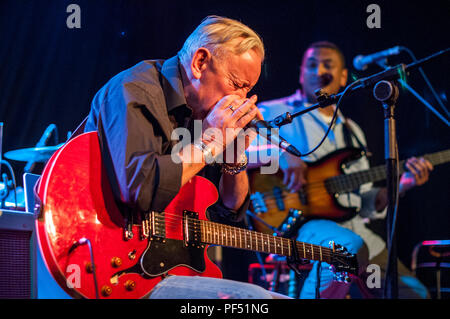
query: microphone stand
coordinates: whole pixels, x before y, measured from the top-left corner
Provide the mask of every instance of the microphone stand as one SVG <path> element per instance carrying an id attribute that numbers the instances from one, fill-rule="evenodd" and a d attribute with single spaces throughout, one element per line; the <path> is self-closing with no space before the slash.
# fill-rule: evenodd
<path id="1" fill-rule="evenodd" d="M 365 78 L 360 79 L 348 86 L 342 93 L 330 95 L 322 93 L 319 89 L 316 93 L 318 103 L 298 112 L 291 114 L 287 112 L 268 122 L 272 125 L 281 126 L 291 123 L 294 118 L 311 111 L 320 107 L 325 107 L 339 102 L 339 101 L 347 91 L 352 92 L 361 89 L 373 89 L 374 98 L 381 103 L 384 111 L 384 127 L 385 159 L 387 182 L 388 203 L 387 206 L 387 240 L 389 255 L 387 266 L 385 284 L 386 282 L 384 297 L 390 299 L 398 299 L 398 284 L 397 253 L 395 229 L 398 188 L 397 164 L 398 158 L 396 134 L 395 109 L 395 104 L 399 95 L 399 91 L 396 80 L 404 78 L 408 71 L 410 71 L 445 53 L 450 52 L 450 48 L 440 51 L 425 58 L 414 62 L 408 65 L 402 64 L 392 67 L 386 68 L 385 70 Z"/>
<path id="2" fill-rule="evenodd" d="M 386 174 L 387 192 L 387 242 L 389 255 L 387 263 L 387 267 L 384 292 L 384 297 L 390 299 L 398 299 L 398 280 L 396 235 L 395 230 L 397 201 L 398 185 L 398 172 L 397 168 L 398 158 L 396 134 L 396 125 L 394 113 L 395 105 L 399 95 L 398 85 L 393 81 L 388 81 L 384 80 L 377 83 L 373 90 L 373 94 L 376 100 L 380 101 L 384 110 L 384 133 Z"/>
<path id="3" fill-rule="evenodd" d="M 448 126 L 450 126 L 450 124 L 449 120 L 445 119 L 436 109 L 421 96 L 409 85 L 404 80 L 400 78 L 399 80 L 398 78 L 398 82 L 420 101 L 423 104 L 432 112 L 442 121 Z M 384 63 L 386 62 L 380 60 L 376 62 L 379 66 L 386 70 L 390 67 Z"/>

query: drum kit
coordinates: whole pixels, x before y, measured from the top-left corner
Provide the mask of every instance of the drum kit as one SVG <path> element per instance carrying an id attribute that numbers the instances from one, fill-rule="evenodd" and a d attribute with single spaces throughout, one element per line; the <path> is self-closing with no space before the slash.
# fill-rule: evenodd
<path id="1" fill-rule="evenodd" d="M 10 151 L 5 153 L 4 157 L 12 160 L 26 162 L 45 163 L 52 156 L 54 152 L 58 150 L 64 143 L 53 146 L 49 146 L 35 147 L 19 149 Z"/>
<path id="2" fill-rule="evenodd" d="M 3 172 L 0 184 L 0 200 L 1 208 L 7 208 L 11 209 L 24 210 L 25 206 L 25 199 L 23 187 L 17 186 L 15 181 L 14 172 L 10 164 L 2 158 L 0 166 L 7 166 L 11 176 L 11 180 L 8 180 L 7 174 Z M 27 163 L 24 170 L 25 172 L 30 172 L 35 163 L 46 163 L 50 158 L 64 143 L 51 146 L 38 146 L 44 143 L 39 143 L 34 147 L 18 149 L 9 151 L 3 154 L 4 158 L 15 161 L 23 162 Z"/>

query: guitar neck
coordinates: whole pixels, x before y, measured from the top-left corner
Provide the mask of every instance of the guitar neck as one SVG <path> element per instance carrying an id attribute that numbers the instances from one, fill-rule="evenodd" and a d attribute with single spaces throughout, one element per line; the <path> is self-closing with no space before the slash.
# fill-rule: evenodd
<path id="1" fill-rule="evenodd" d="M 274 236 L 241 228 L 220 224 L 206 220 L 195 220 L 200 224 L 195 227 L 200 227 L 201 235 L 201 240 L 203 243 L 223 246 L 274 254 L 290 257 L 321 261 L 331 263 L 332 253 L 332 249 L 325 247 L 297 241 L 286 238 Z"/>
<path id="2" fill-rule="evenodd" d="M 353 191 L 363 184 L 373 182 L 381 181 L 386 179 L 386 165 L 379 165 L 368 170 L 337 176 L 327 179 L 326 184 L 327 190 L 331 193 L 340 193 Z M 423 157 L 428 160 L 431 164 L 436 165 L 442 164 L 450 161 L 450 149 L 434 153 L 424 155 Z M 405 170 L 404 166 L 405 160 L 399 161 L 399 171 L 401 175 Z"/>

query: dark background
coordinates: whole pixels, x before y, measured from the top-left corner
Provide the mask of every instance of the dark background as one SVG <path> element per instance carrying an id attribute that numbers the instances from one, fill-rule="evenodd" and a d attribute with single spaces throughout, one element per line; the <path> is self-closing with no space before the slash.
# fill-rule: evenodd
<path id="1" fill-rule="evenodd" d="M 301 55 L 309 43 L 320 40 L 330 40 L 340 46 L 346 57 L 352 79 L 378 72 L 380 68 L 373 66 L 364 72 L 356 72 L 352 66 L 353 57 L 359 54 L 368 54 L 398 45 L 406 46 L 413 51 L 417 58 L 422 58 L 450 46 L 448 32 L 450 28 L 450 1 L 375 1 L 381 8 L 381 29 L 368 29 L 366 6 L 374 1 L 229 1 L 192 1 L 52 0 L 15 0 L 0 2 L 0 121 L 4 123 L 3 152 L 34 146 L 47 126 L 52 123 L 57 125 L 61 142 L 88 113 L 91 99 L 104 83 L 114 75 L 144 59 L 167 58 L 176 54 L 187 37 L 206 15 L 213 14 L 222 15 L 240 20 L 251 27 L 263 37 L 267 54 L 260 80 L 254 90 L 260 101 L 292 94 L 298 87 L 298 74 Z M 449 239 L 450 213 L 449 187 L 450 165 L 436 166 L 428 183 L 411 191 L 400 201 L 398 225 L 399 257 L 409 266 L 413 247 L 422 240 Z M 407 91 L 402 89 L 396 111 L 400 159 L 450 148 L 449 128 Z M 369 147 L 373 154 L 372 164 L 382 164 L 384 156 L 383 112 L 381 106 L 373 100 L 371 92 L 359 92 L 343 102 L 343 112 L 357 122 L 366 131 Z M 450 62 L 448 54 L 427 64 L 423 69 L 448 108 Z M 249 254 L 225 250 L 225 277 L 246 280 L 247 274 L 241 258 Z M 408 77 L 408 82 L 438 110 L 441 110 L 417 71 Z M 68 29 L 66 8 L 71 2 L 81 6 L 81 29 Z M 11 161 L 20 185 L 24 163 Z M 389 60 L 392 64 L 412 62 L 407 55 L 402 54 Z"/>

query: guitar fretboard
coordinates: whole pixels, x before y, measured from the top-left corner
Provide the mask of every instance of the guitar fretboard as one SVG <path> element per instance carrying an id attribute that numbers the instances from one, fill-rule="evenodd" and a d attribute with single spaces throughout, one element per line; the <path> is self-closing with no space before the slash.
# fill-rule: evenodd
<path id="1" fill-rule="evenodd" d="M 361 185 L 367 183 L 381 181 L 386 179 L 386 170 L 385 165 L 380 165 L 368 170 L 342 175 L 331 177 L 325 181 L 325 186 L 330 194 L 337 193 L 343 193 L 352 191 L 356 189 Z M 450 161 L 450 150 L 445 150 L 430 154 L 422 156 L 435 165 L 445 163 Z M 405 160 L 399 161 L 399 171 L 401 175 L 405 171 L 404 166 Z"/>
<path id="2" fill-rule="evenodd" d="M 205 220 L 193 220 L 189 222 L 194 223 L 194 227 L 200 230 L 201 234 L 201 239 L 202 243 L 231 247 L 266 253 L 271 253 L 291 257 L 303 258 L 303 259 L 323 261 L 330 263 L 333 251 L 329 248 L 302 242 L 295 241 L 290 239 L 271 235 L 231 226 L 220 224 Z"/>

